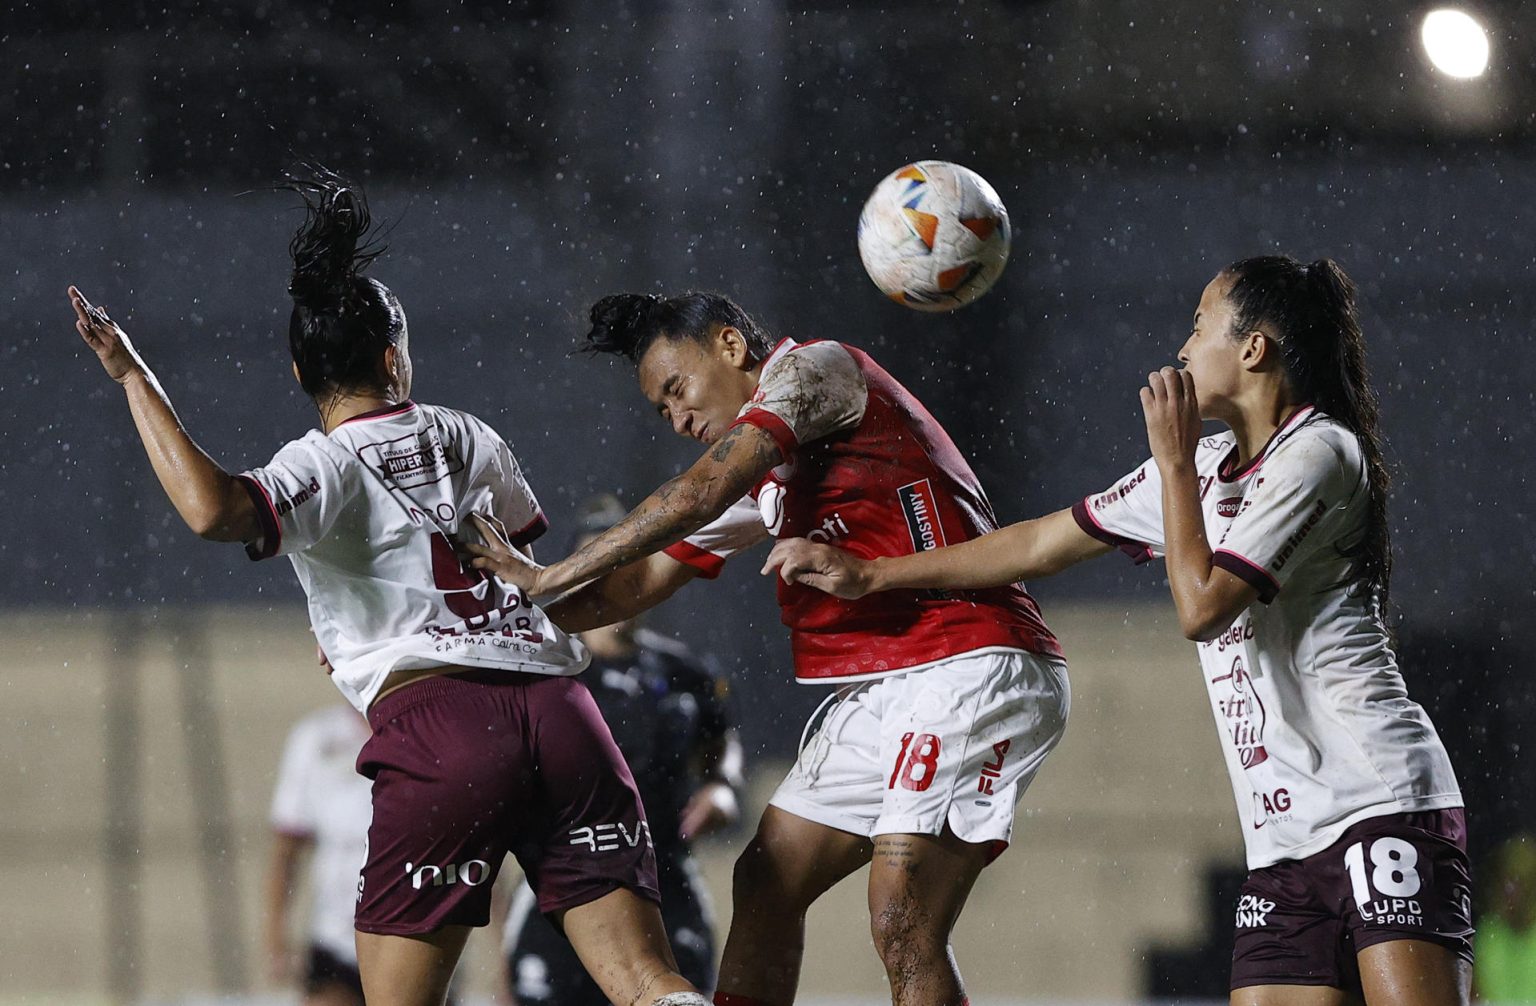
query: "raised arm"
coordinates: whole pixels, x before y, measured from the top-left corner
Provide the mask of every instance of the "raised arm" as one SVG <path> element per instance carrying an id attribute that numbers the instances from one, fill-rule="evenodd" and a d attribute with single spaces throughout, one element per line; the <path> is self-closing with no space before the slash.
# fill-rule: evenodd
<path id="1" fill-rule="evenodd" d="M 1225 631 L 1258 596 L 1258 591 L 1247 582 L 1213 563 L 1213 552 L 1206 533 L 1194 460 L 1195 450 L 1200 437 L 1199 407 L 1193 380 L 1189 372 L 1167 367 L 1148 376 L 1148 385 L 1140 392 L 1151 450 L 1161 473 L 1168 582 L 1184 635 L 1191 640 L 1209 641 Z"/>
<path id="2" fill-rule="evenodd" d="M 662 485 L 621 521 L 592 540 L 570 556 L 547 567 L 497 554 L 491 547 L 467 543 L 463 547 L 475 557 L 472 563 L 537 596 L 561 593 L 587 581 L 602 577 L 655 553 L 703 527 L 744 496 L 782 459 L 779 448 L 769 433 L 751 424 L 733 425 L 698 461 L 682 474 Z"/>
<path id="3" fill-rule="evenodd" d="M 189 528 L 205 539 L 220 541 L 250 541 L 261 534 L 254 503 L 238 482 L 195 444 L 180 423 L 172 406 L 152 372 L 135 351 L 126 333 L 109 318 L 103 309 L 91 305 L 73 285 L 67 291 L 77 317 L 76 328 L 88 346 L 94 351 L 109 377 L 123 386 L 136 427 L 152 466 L 166 494 Z"/>
<path id="4" fill-rule="evenodd" d="M 904 556 L 862 559 L 840 549 L 799 539 L 787 539 L 775 545 L 761 572 L 776 572 L 787 582 L 802 583 L 846 599 L 854 599 L 871 592 L 894 589 L 977 589 L 1000 586 L 1051 575 L 1079 562 L 1111 551 L 1111 547 L 1082 532 L 1068 508 L 1046 516 L 1014 524 L 963 543 Z"/>

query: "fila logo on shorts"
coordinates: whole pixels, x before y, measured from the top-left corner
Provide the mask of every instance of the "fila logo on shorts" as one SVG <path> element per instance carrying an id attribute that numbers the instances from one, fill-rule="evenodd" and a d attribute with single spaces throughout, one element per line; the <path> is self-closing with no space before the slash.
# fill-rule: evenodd
<path id="1" fill-rule="evenodd" d="M 473 859 L 460 864 L 449 864 L 445 867 L 423 864 L 419 868 L 409 861 L 405 866 L 405 873 L 411 877 L 413 889 L 419 890 L 425 886 L 439 887 L 461 883 L 467 886 L 474 887 L 484 883 L 491 875 L 490 865 L 486 860 Z"/>
<path id="2" fill-rule="evenodd" d="M 592 827 L 583 827 L 571 830 L 569 844 L 577 846 L 584 845 L 593 853 L 616 851 L 621 848 L 636 848 L 643 837 L 647 847 L 652 847 L 650 832 L 648 822 L 640 820 L 633 832 L 622 823 L 607 823 Z"/>

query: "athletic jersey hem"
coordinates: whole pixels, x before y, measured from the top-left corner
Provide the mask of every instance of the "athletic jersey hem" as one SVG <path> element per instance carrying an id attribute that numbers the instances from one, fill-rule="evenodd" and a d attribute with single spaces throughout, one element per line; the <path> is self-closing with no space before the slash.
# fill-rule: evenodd
<path id="1" fill-rule="evenodd" d="M 1324 851 L 1337 842 L 1345 831 L 1362 821 L 1391 815 L 1461 808 L 1465 807 L 1464 797 L 1459 792 L 1403 799 L 1366 808 L 1331 823 L 1326 828 L 1316 832 L 1310 840 L 1297 846 L 1276 850 L 1276 856 L 1248 860 L 1249 871 L 1262 869 L 1287 861 L 1306 859 Z"/>
<path id="2" fill-rule="evenodd" d="M 924 671 L 956 659 L 992 654 L 1023 653 L 1060 665 L 1065 670 L 1067 663 L 1061 654 L 1030 650 L 1020 646 L 988 645 L 976 648 L 960 651 L 921 663 L 862 674 L 850 675 L 805 676 L 797 671 L 795 678 L 796 684 L 811 685 L 840 684 L 846 682 L 870 681 L 905 674 Z"/>

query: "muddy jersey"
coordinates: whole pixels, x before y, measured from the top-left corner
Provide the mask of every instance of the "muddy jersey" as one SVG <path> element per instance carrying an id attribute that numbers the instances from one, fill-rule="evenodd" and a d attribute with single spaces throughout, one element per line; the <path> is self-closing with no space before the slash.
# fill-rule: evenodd
<path id="1" fill-rule="evenodd" d="M 784 339 L 764 363 L 757 390 L 736 421 L 769 432 L 784 459 L 751 493 L 701 530 L 666 552 L 714 577 L 728 557 L 768 537 L 803 537 L 841 547 L 863 558 L 903 555 L 964 541 L 997 529 L 996 517 L 977 479 L 947 433 L 911 393 L 861 351 L 830 340 L 797 344 Z M 958 654 L 992 648 L 1020 649 L 1060 658 L 1060 648 L 1023 585 L 955 592 L 902 590 L 874 593 L 857 600 L 842 600 L 807 586 L 777 582 L 783 621 L 791 630 L 797 680 L 804 682 L 874 678 L 923 666 Z"/>
<path id="2" fill-rule="evenodd" d="M 1424 710 L 1408 698 L 1375 595 L 1343 584 L 1352 563 L 1341 551 L 1361 539 L 1370 503 L 1366 466 L 1357 439 L 1347 428 L 1309 406 L 1296 412 L 1253 460 L 1239 468 L 1235 435 L 1229 432 L 1201 440 L 1195 455 L 1205 526 L 1215 565 L 1252 584 L 1259 596 L 1218 638 L 1198 645 L 1201 664 L 1243 826 L 1249 868 L 1306 857 L 1331 845 L 1352 823 L 1388 814 L 1462 806 L 1462 799 L 1444 747 Z M 1102 493 L 1080 501 L 1072 510 L 1084 531 L 1142 561 L 1163 554 L 1164 543 L 1161 477 L 1151 459 Z"/>
<path id="3" fill-rule="evenodd" d="M 287 554 L 307 595 L 311 625 L 334 670 L 331 677 L 353 706 L 365 711 L 390 671 L 459 665 L 556 675 L 578 674 L 588 663 L 584 646 L 558 628 L 523 592 L 461 562 L 453 544 L 460 535 L 479 540 L 469 515 L 477 512 L 498 522 L 513 545 L 527 545 L 548 525 L 508 446 L 489 426 L 464 412 L 408 402 L 349 419 L 327 434 L 315 431 L 283 447 L 269 464 L 239 476 L 256 505 L 262 535 L 246 547 L 254 560 Z"/>

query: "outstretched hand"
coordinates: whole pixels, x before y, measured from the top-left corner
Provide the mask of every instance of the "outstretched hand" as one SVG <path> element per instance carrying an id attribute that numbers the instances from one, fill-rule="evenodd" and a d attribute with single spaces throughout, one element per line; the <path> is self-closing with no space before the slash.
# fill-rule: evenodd
<path id="1" fill-rule="evenodd" d="M 90 304 L 76 287 L 70 286 L 67 292 L 77 317 L 76 328 L 86 343 L 95 353 L 110 378 L 119 383 L 125 383 L 133 374 L 144 372 L 146 368 L 133 347 L 127 335 L 107 314 L 103 308 Z"/>
<path id="2" fill-rule="evenodd" d="M 498 526 L 481 515 L 472 513 L 470 516 L 486 544 L 482 545 L 466 541 L 460 543 L 459 547 L 472 557 L 471 566 L 491 573 L 504 582 L 520 588 L 529 595 L 538 595 L 548 592 L 540 589 L 541 577 L 545 567 L 523 556 L 508 542 Z"/>
<path id="3" fill-rule="evenodd" d="M 776 543 L 760 572 L 765 576 L 775 572 L 786 583 L 803 584 L 844 599 L 857 599 L 868 593 L 871 585 L 870 562 L 841 549 L 799 538 L 788 538 Z"/>
<path id="4" fill-rule="evenodd" d="M 1192 376 L 1187 370 L 1178 370 L 1170 366 L 1148 375 L 1148 385 L 1140 390 L 1151 454 L 1160 468 L 1192 462 L 1201 434 L 1201 421 L 1199 405 Z"/>

